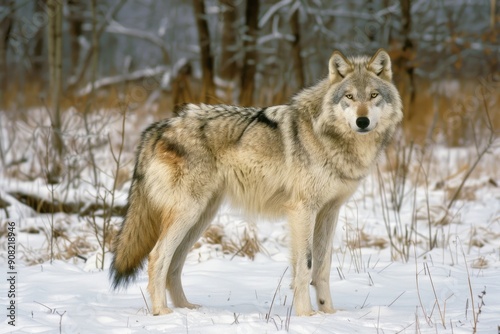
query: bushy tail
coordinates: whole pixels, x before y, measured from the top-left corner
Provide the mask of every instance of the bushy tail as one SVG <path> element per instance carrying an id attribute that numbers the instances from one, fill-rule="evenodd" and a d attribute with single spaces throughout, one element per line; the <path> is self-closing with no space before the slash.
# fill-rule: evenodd
<path id="1" fill-rule="evenodd" d="M 140 186 L 135 182 L 132 186 L 129 198 L 129 205 L 126 216 L 123 222 L 120 230 L 114 241 L 113 248 L 114 256 L 110 268 L 110 273 L 109 275 L 113 289 L 121 287 L 125 287 L 136 278 L 139 271 L 142 267 L 145 259 L 156 243 L 158 238 L 159 224 L 159 217 L 156 217 L 145 200 L 147 198 L 146 194 L 140 191 Z"/>

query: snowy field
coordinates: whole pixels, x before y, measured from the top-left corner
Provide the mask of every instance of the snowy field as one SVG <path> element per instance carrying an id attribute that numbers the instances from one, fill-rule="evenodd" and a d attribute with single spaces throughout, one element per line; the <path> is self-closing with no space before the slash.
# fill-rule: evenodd
<path id="1" fill-rule="evenodd" d="M 385 158 L 342 210 L 335 237 L 331 279 L 333 302 L 338 311 L 334 314 L 317 314 L 311 317 L 297 317 L 291 309 L 293 294 L 289 288 L 288 237 L 286 221 L 249 220 L 225 205 L 214 221 L 219 239 L 205 235 L 189 255 L 183 273 L 183 284 L 189 301 L 203 306 L 198 310 L 174 309 L 173 314 L 155 317 L 150 314 L 146 270 L 142 271 L 137 282 L 126 291 L 111 292 L 108 277 L 110 254 L 106 252 L 103 262 L 100 244 L 108 251 L 110 241 L 101 235 L 108 222 L 110 231 L 115 231 L 121 219 L 100 203 L 121 207 L 125 204 L 133 162 L 133 152 L 141 129 L 154 118 L 128 114 L 125 124 L 118 112 L 93 115 L 90 129 L 85 130 L 82 117 L 72 112 L 66 112 L 65 135 L 69 152 L 61 182 L 53 186 L 47 185 L 44 176 L 46 165 L 47 122 L 41 112 L 34 111 L 24 121 L 0 112 L 2 164 L 0 175 L 0 259 L 3 271 L 0 300 L 3 312 L 8 316 L 8 307 L 14 299 L 16 308 L 15 327 L 11 326 L 7 317 L 1 321 L 0 333 L 276 333 L 498 333 L 500 324 L 500 175 L 498 168 L 500 144 L 496 139 L 476 166 L 477 155 L 487 143 L 481 142 L 477 148 L 407 147 Z M 14 222 L 16 235 L 15 298 L 9 297 L 8 222 Z M 36 213 L 27 195 L 51 202 L 75 204 L 62 212 L 48 208 L 40 201 L 35 203 L 46 213 Z M 242 250 L 247 243 L 241 240 L 250 240 L 261 249 L 252 261 Z M 409 161 L 399 169 L 389 167 L 404 150 Z M 121 148 L 119 169 L 115 161 Z M 406 170 L 402 175 L 394 170 Z"/>

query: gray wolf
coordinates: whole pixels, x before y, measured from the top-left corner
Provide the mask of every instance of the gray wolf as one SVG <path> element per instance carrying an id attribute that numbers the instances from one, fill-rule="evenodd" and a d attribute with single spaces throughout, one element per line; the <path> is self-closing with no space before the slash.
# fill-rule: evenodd
<path id="1" fill-rule="evenodd" d="M 261 108 L 248 108 L 224 105 L 187 104 L 179 108 L 175 117 L 152 124 L 142 134 L 129 196 L 129 204 L 125 218 L 114 242 L 114 255 L 110 271 L 110 278 L 115 289 L 128 284 L 137 274 L 148 254 L 149 291 L 152 302 L 152 313 L 158 315 L 173 312 L 167 307 L 166 294 L 168 289 L 174 307 L 197 308 L 186 299 L 181 280 L 181 272 L 188 252 L 208 226 L 225 198 L 250 213 L 266 216 L 287 218 L 291 235 L 292 288 L 294 292 L 294 307 L 297 315 L 310 315 L 314 313 L 310 297 L 309 284 L 315 287 L 319 312 L 334 313 L 329 284 L 333 238 L 340 206 L 349 199 L 389 142 L 403 116 L 400 96 L 392 81 L 391 61 L 387 52 L 380 50 L 371 57 L 346 57 L 337 51 L 329 58 L 329 75 L 317 84 L 298 93 L 288 104 Z"/>

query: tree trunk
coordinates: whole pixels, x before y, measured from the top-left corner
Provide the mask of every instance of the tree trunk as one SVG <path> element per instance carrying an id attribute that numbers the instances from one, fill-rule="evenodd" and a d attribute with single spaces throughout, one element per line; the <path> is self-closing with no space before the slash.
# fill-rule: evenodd
<path id="1" fill-rule="evenodd" d="M 6 108 L 5 102 L 5 98 L 4 93 L 6 92 L 8 79 L 7 53 L 7 49 L 9 44 L 10 33 L 12 28 L 12 20 L 13 14 L 9 14 L 4 19 L 0 21 L 0 108 L 3 104 Z M 13 9 L 14 1 L 10 1 L 7 8 L 10 8 L 12 13 Z"/>
<path id="2" fill-rule="evenodd" d="M 36 80 L 35 82 L 42 84 L 49 78 L 46 77 L 47 73 L 46 63 L 44 53 L 44 44 L 46 36 L 45 37 L 44 29 L 40 29 L 34 37 L 34 45 L 32 57 L 32 62 L 33 70 L 31 74 L 32 78 Z M 47 15 L 45 11 L 46 10 L 45 1 L 37 1 L 35 5 L 35 16 L 42 16 Z"/>
<path id="3" fill-rule="evenodd" d="M 219 77 L 226 81 L 232 81 L 235 77 L 237 73 L 237 65 L 235 60 L 236 50 L 236 33 L 237 11 L 233 0 L 219 0 L 220 4 L 223 9 L 222 18 L 222 26 L 221 49 L 219 65 Z"/>
<path id="4" fill-rule="evenodd" d="M 51 100 L 52 112 L 52 117 L 53 145 L 56 152 L 57 156 L 52 169 L 49 173 L 53 178 L 49 177 L 49 181 L 57 182 L 56 180 L 59 176 L 60 169 L 64 148 L 64 144 L 62 138 L 62 126 L 60 104 L 60 100 L 62 89 L 62 0 L 48 0 L 48 10 L 53 14 L 49 17 L 48 36 L 48 40 L 50 83 L 49 87 Z"/>
<path id="5" fill-rule="evenodd" d="M 173 104 L 174 106 L 179 105 L 185 103 L 193 102 L 193 97 L 191 93 L 190 80 L 192 72 L 191 64 L 189 63 L 184 64 L 179 70 L 177 75 L 172 81 L 172 92 Z"/>
<path id="6" fill-rule="evenodd" d="M 408 80 L 409 108 L 408 107 L 407 119 L 412 119 L 412 107 L 415 100 L 416 90 L 415 85 L 414 72 L 414 68 L 411 62 L 414 52 L 413 47 L 413 43 L 410 38 L 411 28 L 411 0 L 400 0 L 400 4 L 402 13 L 402 35 L 404 36 L 404 40 L 402 50 L 402 54 L 400 62 L 400 68 L 405 70 Z"/>
<path id="7" fill-rule="evenodd" d="M 297 8 L 292 15 L 290 21 L 291 25 L 292 33 L 294 37 L 294 41 L 292 43 L 292 53 L 294 61 L 296 77 L 296 81 L 299 88 L 304 87 L 305 83 L 304 69 L 301 54 L 300 40 L 301 40 L 300 30 L 299 13 L 299 8 Z"/>
<path id="8" fill-rule="evenodd" d="M 200 98 L 201 102 L 213 103 L 217 101 L 215 93 L 215 87 L 213 77 L 214 70 L 213 69 L 213 58 L 210 49 L 210 38 L 206 16 L 204 0 L 193 0 L 193 5 L 198 33 L 201 57 L 202 77 L 202 90 Z"/>
<path id="9" fill-rule="evenodd" d="M 241 87 L 240 104 L 244 106 L 252 105 L 255 86 L 255 78 L 257 62 L 257 55 L 256 44 L 258 25 L 259 4 L 260 0 L 246 0 L 246 9 L 245 16 L 247 32 L 244 41 L 244 58 L 241 79 Z"/>
<path id="10" fill-rule="evenodd" d="M 79 41 L 79 37 L 83 34 L 83 18 L 85 7 L 84 3 L 77 0 L 68 0 L 69 16 L 69 26 L 71 58 L 71 67 L 76 71 L 77 67 L 78 67 L 81 48 Z"/>

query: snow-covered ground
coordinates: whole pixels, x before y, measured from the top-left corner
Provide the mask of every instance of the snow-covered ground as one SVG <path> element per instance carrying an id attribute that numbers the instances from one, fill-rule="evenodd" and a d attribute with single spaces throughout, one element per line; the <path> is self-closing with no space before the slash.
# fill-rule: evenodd
<path id="1" fill-rule="evenodd" d="M 254 260 L 223 250 L 225 246 L 203 239 L 189 255 L 183 273 L 183 283 L 188 300 L 203 306 L 198 310 L 175 309 L 173 314 L 155 317 L 150 314 L 146 271 L 142 271 L 137 282 L 126 291 L 112 292 L 108 280 L 109 252 L 105 256 L 104 269 L 100 271 L 99 232 L 105 218 L 95 215 L 95 227 L 89 217 L 73 213 L 38 214 L 12 194 L 25 193 L 62 201 L 87 203 L 96 200 L 96 194 L 109 195 L 114 174 L 111 147 L 118 148 L 116 142 L 96 146 L 95 155 L 101 187 L 96 187 L 84 148 L 89 137 L 82 134 L 83 128 L 76 114 L 67 113 L 78 120 L 66 124 L 66 136 L 73 139 L 69 148 L 73 160 L 66 162 L 80 173 L 62 186 L 49 187 L 44 181 L 41 164 L 43 154 L 36 152 L 44 143 L 42 118 L 36 120 L 36 113 L 27 121 L 12 120 L 0 112 L 5 167 L 0 171 L 0 198 L 11 205 L 0 209 L 0 261 L 2 268 L 0 303 L 6 317 L 11 299 L 8 295 L 8 222 L 14 222 L 17 234 L 16 275 L 16 327 L 10 326 L 8 316 L 1 321 L 0 333 L 242 333 L 435 333 L 474 333 L 497 333 L 500 320 L 500 175 L 497 165 L 500 154 L 498 141 L 484 157 L 464 186 L 460 195 L 451 208 L 446 209 L 450 199 L 477 156 L 474 148 L 452 149 L 434 147 L 431 153 L 415 151 L 401 195 L 402 203 L 399 212 L 391 202 L 393 172 L 382 163 L 365 182 L 342 210 L 335 238 L 331 278 L 332 295 L 337 312 L 333 314 L 317 314 L 311 317 L 297 317 L 291 309 L 293 294 L 289 288 L 290 280 L 287 245 L 288 237 L 286 221 L 249 221 L 237 211 L 224 205 L 215 221 L 225 241 L 230 241 L 236 250 L 243 235 L 256 235 L 261 249 Z M 138 138 L 137 128 L 142 128 L 151 118 L 129 117 L 126 124 L 128 133 L 124 147 L 123 170 L 130 175 L 134 147 Z M 101 129 L 95 124 L 93 142 L 117 137 L 121 124 L 119 113 L 109 116 Z M 115 191 L 115 205 L 124 205 L 129 184 L 126 180 Z M 57 233 L 52 249 L 54 260 L 50 261 L 50 234 Z M 112 226 L 120 223 L 119 217 L 111 217 Z M 13 140 L 19 149 L 7 149 Z"/>

